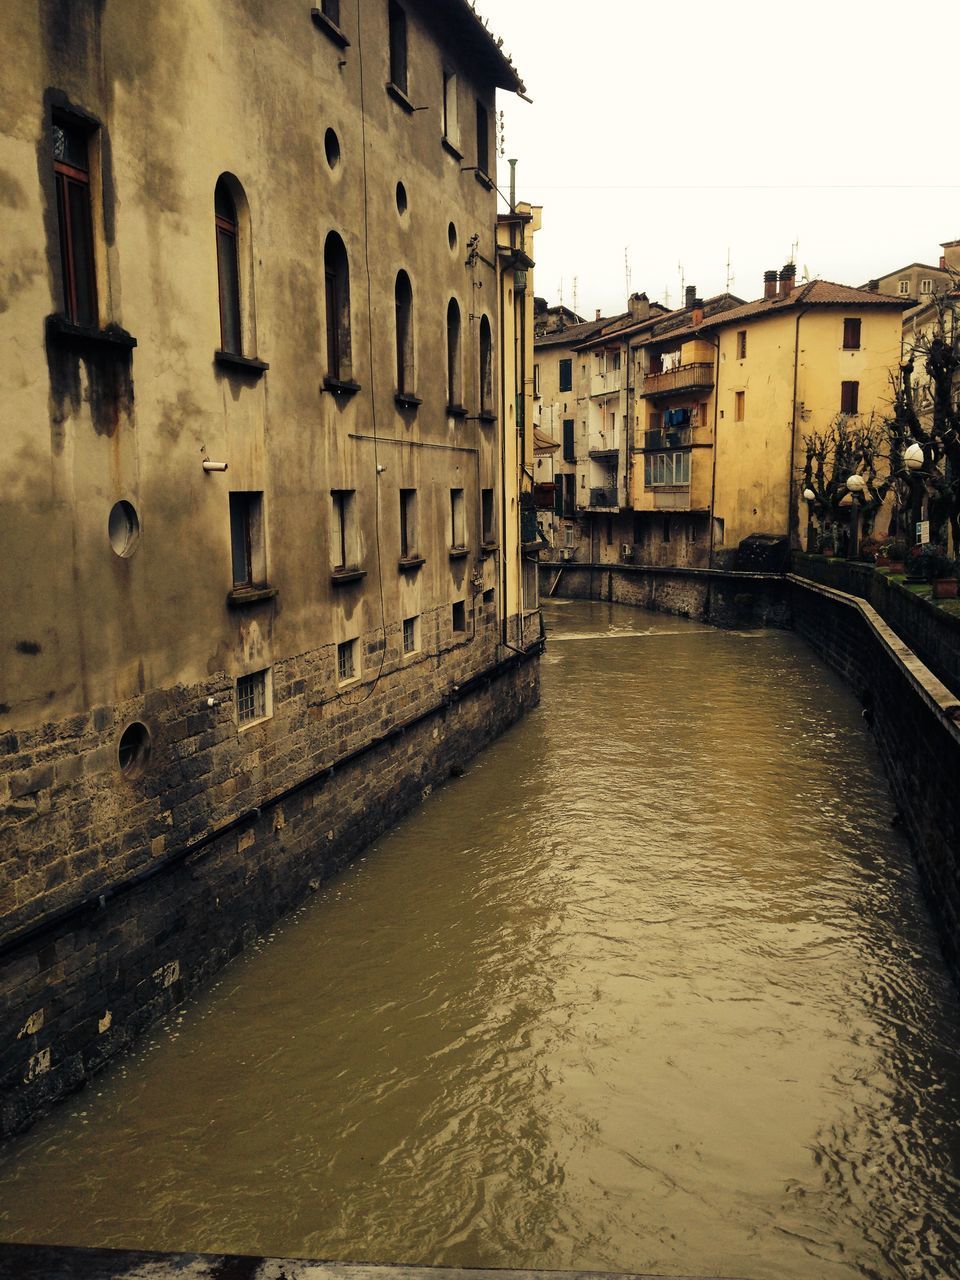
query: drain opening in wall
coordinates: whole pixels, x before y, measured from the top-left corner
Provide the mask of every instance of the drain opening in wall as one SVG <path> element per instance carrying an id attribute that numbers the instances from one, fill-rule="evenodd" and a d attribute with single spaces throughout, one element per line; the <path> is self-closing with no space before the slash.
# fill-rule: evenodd
<path id="1" fill-rule="evenodd" d="M 150 756 L 151 742 L 149 730 L 143 723 L 135 722 L 125 728 L 118 745 L 118 761 L 122 772 L 128 776 L 137 776 L 145 767 Z"/>
<path id="2" fill-rule="evenodd" d="M 139 540 L 140 532 L 140 523 L 135 508 L 128 501 L 122 500 L 114 504 L 110 512 L 108 523 L 108 535 L 111 546 L 116 555 L 122 558 L 127 558 L 133 554 Z"/>

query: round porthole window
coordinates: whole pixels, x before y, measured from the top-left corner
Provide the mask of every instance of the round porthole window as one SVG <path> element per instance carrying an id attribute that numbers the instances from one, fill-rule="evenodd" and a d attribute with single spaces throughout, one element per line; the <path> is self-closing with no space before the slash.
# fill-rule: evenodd
<path id="1" fill-rule="evenodd" d="M 139 722 L 134 722 L 125 728 L 118 745 L 118 761 L 121 771 L 129 777 L 137 776 L 145 767 L 149 757 L 151 743 L 149 731 L 145 725 Z"/>
<path id="2" fill-rule="evenodd" d="M 324 139 L 324 146 L 327 163 L 331 170 L 337 168 L 340 163 L 341 157 L 341 150 L 339 140 L 336 132 L 331 128 L 327 128 Z"/>
<path id="3" fill-rule="evenodd" d="M 402 216 L 407 212 L 408 206 L 408 199 L 406 190 L 403 182 L 398 182 L 396 189 L 396 201 L 398 212 Z"/>
<path id="4" fill-rule="evenodd" d="M 128 501 L 120 500 L 112 507 L 108 522 L 108 534 L 111 546 L 116 555 L 122 558 L 129 558 L 136 549 L 140 534 L 140 523 L 135 508 Z"/>
<path id="5" fill-rule="evenodd" d="M 455 223 L 451 221 L 448 227 L 448 240 L 451 251 L 455 251 L 458 243 L 458 235 Z"/>

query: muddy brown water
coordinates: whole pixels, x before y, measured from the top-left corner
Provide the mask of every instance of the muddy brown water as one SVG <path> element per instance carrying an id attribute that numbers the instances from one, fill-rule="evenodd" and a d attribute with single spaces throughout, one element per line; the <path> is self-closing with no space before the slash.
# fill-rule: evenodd
<path id="1" fill-rule="evenodd" d="M 451 1265 L 617 1269 L 756 1278 L 953 1277 L 960 1275 L 960 1018 L 878 760 L 855 700 L 792 634 L 727 634 L 684 621 L 601 604 L 550 603 L 542 705 L 282 927 L 225 971 L 217 986 L 170 1017 L 142 1046 L 0 1154 L 0 1239 Z"/>

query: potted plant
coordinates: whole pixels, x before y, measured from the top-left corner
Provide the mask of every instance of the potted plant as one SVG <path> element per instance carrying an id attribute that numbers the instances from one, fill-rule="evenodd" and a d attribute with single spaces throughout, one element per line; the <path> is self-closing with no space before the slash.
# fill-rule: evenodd
<path id="1" fill-rule="evenodd" d="M 957 598 L 957 562 L 938 549 L 931 553 L 927 558 L 927 574 L 930 582 L 934 599 L 952 599 Z"/>
<path id="2" fill-rule="evenodd" d="M 904 539 L 896 538 L 882 542 L 877 558 L 877 564 L 886 567 L 892 572 L 898 573 L 903 572 L 909 549 Z"/>

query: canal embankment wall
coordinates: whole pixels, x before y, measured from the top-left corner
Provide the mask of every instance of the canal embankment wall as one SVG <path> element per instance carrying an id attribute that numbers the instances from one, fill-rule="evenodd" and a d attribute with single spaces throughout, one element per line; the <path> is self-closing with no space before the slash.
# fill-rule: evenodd
<path id="1" fill-rule="evenodd" d="M 779 627 L 792 628 L 837 672 L 862 703 L 865 719 L 874 735 L 903 825 L 912 845 L 922 884 L 954 977 L 960 977 L 960 701 L 943 677 L 960 689 L 960 627 L 955 620 L 866 566 L 825 561 L 818 557 L 795 557 L 795 572 L 784 576 L 701 569 L 665 569 L 630 565 L 542 564 L 542 593 L 577 599 L 608 601 L 672 613 L 726 628 Z"/>
<path id="2" fill-rule="evenodd" d="M 520 649 L 500 648 L 501 657 L 471 671 L 464 657 L 462 674 L 438 665 L 432 681 L 419 672 L 356 691 L 332 707 L 304 708 L 302 722 L 291 719 L 286 754 L 264 768 L 258 788 L 226 758 L 237 738 L 229 732 L 229 706 L 203 715 L 193 739 L 172 732 L 165 791 L 159 781 L 163 846 L 142 835 L 123 847 L 144 850 L 139 864 L 92 858 L 101 875 L 89 892 L 44 899 L 41 914 L 6 932 L 0 947 L 0 1137 L 22 1131 L 62 1096 L 79 1087 L 158 1018 L 203 986 L 219 969 L 308 896 L 539 701 L 540 619 L 531 614 Z M 32 792 L 36 814 L 28 832 L 48 816 L 47 848 L 53 864 L 77 858 L 56 822 L 57 800 Z M 278 679 L 275 698 L 309 696 L 309 682 L 293 672 L 289 690 Z M 86 765 L 80 739 L 60 745 L 64 762 L 75 756 L 90 769 L 100 748 L 91 745 Z M 211 825 L 212 797 L 225 787 L 224 804 Z M 333 731 L 319 739 L 312 725 L 334 717 Z M 57 760 L 43 768 L 55 786 Z M 119 833 L 129 830 L 129 817 L 117 815 Z M 185 706 L 197 706 L 197 699 L 185 691 Z M 95 733 L 92 716 L 85 733 Z"/>

